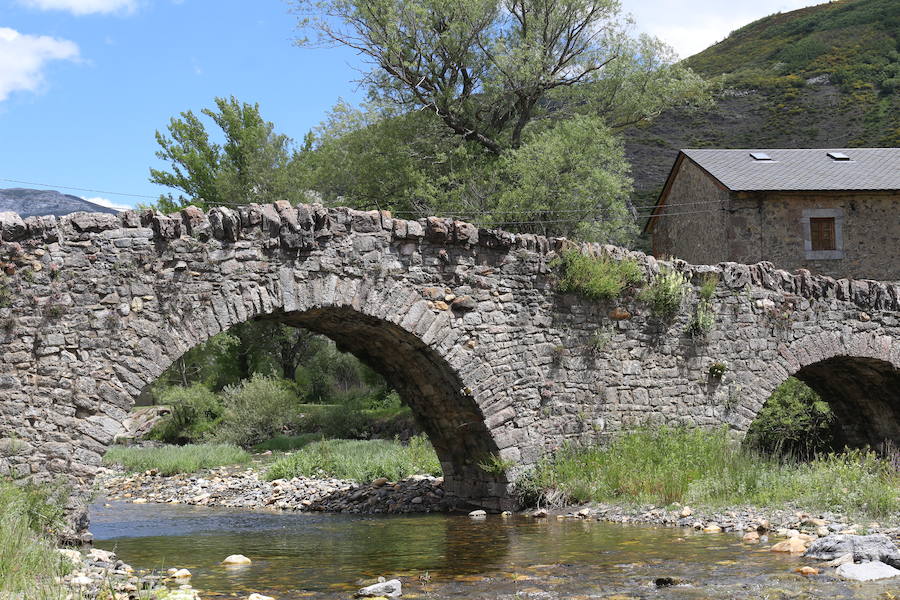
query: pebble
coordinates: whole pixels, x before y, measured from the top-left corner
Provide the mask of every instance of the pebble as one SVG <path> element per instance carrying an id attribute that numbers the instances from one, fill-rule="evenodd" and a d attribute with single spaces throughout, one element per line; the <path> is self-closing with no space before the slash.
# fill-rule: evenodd
<path id="1" fill-rule="evenodd" d="M 252 563 L 251 559 L 243 555 L 239 554 L 230 555 L 223 560 L 222 563 L 224 565 L 248 565 Z"/>

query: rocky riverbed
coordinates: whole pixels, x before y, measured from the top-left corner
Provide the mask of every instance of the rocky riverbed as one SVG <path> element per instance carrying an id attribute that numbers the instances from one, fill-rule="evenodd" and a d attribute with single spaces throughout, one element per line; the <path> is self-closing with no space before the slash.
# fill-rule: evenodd
<path id="1" fill-rule="evenodd" d="M 415 476 L 396 482 L 381 478 L 363 484 L 339 479 L 316 479 L 303 477 L 266 481 L 253 469 L 236 470 L 232 468 L 225 467 L 196 474 L 182 474 L 162 476 L 154 471 L 127 474 L 113 469 L 98 477 L 98 484 L 110 500 L 122 500 L 140 504 L 146 502 L 239 508 L 317 511 L 362 514 L 388 514 L 445 511 L 452 508 L 444 493 L 443 478 L 424 475 Z"/>

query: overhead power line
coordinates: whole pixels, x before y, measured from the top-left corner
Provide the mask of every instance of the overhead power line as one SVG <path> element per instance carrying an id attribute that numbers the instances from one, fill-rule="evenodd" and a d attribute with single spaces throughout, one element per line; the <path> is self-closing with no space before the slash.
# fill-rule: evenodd
<path id="1" fill-rule="evenodd" d="M 29 185 L 35 185 L 60 189 L 82 191 L 120 196 L 152 199 L 156 200 L 160 197 L 147 195 L 111 191 L 62 185 L 42 183 L 29 181 L 18 180 L 14 179 L 0 178 L 0 181 L 22 184 Z"/>
<path id="2" fill-rule="evenodd" d="M 609 211 L 602 209 L 597 210 L 587 209 L 549 209 L 545 211 L 551 216 L 562 215 L 572 215 L 572 218 L 560 218 L 521 220 L 499 220 L 489 224 L 494 226 L 554 224 L 592 222 L 601 222 L 603 214 Z M 472 210 L 458 212 L 436 211 L 427 215 L 461 220 L 508 216 L 528 215 L 528 210 Z M 92 188 L 44 183 L 6 178 L 0 178 L 0 181 L 14 183 L 127 197 L 157 200 L 159 196 L 121 192 Z M 714 208 L 674 212 L 664 211 L 654 215 L 652 211 L 657 209 L 657 205 L 639 205 L 630 207 L 637 211 L 637 219 L 656 218 L 719 212 Z M 695 206 L 711 204 L 721 204 L 719 200 L 683 203 L 662 208 L 673 209 L 688 206 Z M 247 203 L 218 201 L 205 201 L 209 205 L 239 208 Z M 420 219 L 423 214 L 413 211 L 388 211 L 395 215 L 407 215 Z M 645 214 L 640 211 L 651 211 Z"/>

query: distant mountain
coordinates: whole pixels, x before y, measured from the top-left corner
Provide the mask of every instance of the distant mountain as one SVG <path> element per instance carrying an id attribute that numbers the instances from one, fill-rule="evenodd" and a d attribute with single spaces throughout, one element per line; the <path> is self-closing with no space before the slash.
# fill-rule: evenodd
<path id="1" fill-rule="evenodd" d="M 761 148 L 892 147 L 900 145 L 900 0 L 840 0 L 784 13 L 775 13 L 732 32 L 727 38 L 683 62 L 706 77 L 719 79 L 725 88 L 714 108 L 697 111 L 674 110 L 663 114 L 649 126 L 632 128 L 625 133 L 626 154 L 631 162 L 638 205 L 648 205 L 654 202 L 680 148 L 716 147 L 721 148 Z"/>
<path id="2" fill-rule="evenodd" d="M 75 196 L 61 193 L 57 191 L 16 188 L 0 189 L 0 213 L 9 211 L 18 213 L 21 217 L 54 215 L 58 217 L 77 212 L 93 212 L 117 214 L 116 210 L 96 204 Z"/>

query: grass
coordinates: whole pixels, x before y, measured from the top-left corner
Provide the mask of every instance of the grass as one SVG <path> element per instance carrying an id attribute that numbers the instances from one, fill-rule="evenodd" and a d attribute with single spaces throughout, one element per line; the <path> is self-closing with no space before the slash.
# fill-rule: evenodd
<path id="1" fill-rule="evenodd" d="M 22 487 L 0 479 L 0 596 L 23 597 L 37 600 L 66 598 L 68 592 L 54 580 L 70 572 L 73 565 L 55 550 L 55 538 L 51 532 L 62 523 L 62 513 L 49 491 L 31 487 Z"/>
<path id="2" fill-rule="evenodd" d="M 267 451 L 278 452 L 285 452 L 298 450 L 312 443 L 323 439 L 322 435 L 317 433 L 304 433 L 299 435 L 289 436 L 278 436 L 254 446 L 253 450 L 256 452 L 263 452 Z"/>
<path id="3" fill-rule="evenodd" d="M 166 446 L 158 448 L 112 447 L 102 459 L 106 465 L 118 464 L 133 472 L 155 469 L 162 475 L 170 475 L 178 473 L 192 473 L 205 469 L 227 465 L 245 464 L 250 461 L 250 454 L 236 446 L 225 444 L 191 444 L 183 446 Z"/>
<path id="4" fill-rule="evenodd" d="M 665 427 L 645 428 L 620 435 L 606 447 L 564 448 L 553 457 L 543 461 L 516 484 L 525 502 L 538 503 L 561 497 L 567 502 L 618 502 L 666 505 L 677 502 L 714 507 L 745 505 L 768 507 L 798 506 L 811 510 L 826 510 L 879 520 L 896 519 L 900 513 L 900 473 L 887 461 L 877 458 L 874 454 L 860 451 L 822 455 L 807 463 L 764 457 L 749 451 L 730 440 L 725 430 L 713 431 Z"/>
<path id="5" fill-rule="evenodd" d="M 632 260 L 616 261 L 606 256 L 600 257 L 587 256 L 576 250 L 569 250 L 562 253 L 557 263 L 561 268 L 558 289 L 563 292 L 572 292 L 593 300 L 606 300 L 619 297 L 626 287 L 636 285 L 643 281 L 643 273 L 639 264 Z"/>
<path id="6" fill-rule="evenodd" d="M 416 435 L 407 446 L 396 441 L 378 440 L 327 440 L 311 443 L 295 453 L 277 460 L 265 474 L 267 480 L 298 477 L 333 477 L 361 482 L 367 482 L 380 477 L 395 481 L 417 474 L 439 475 L 442 471 L 436 455 L 427 439 Z"/>

